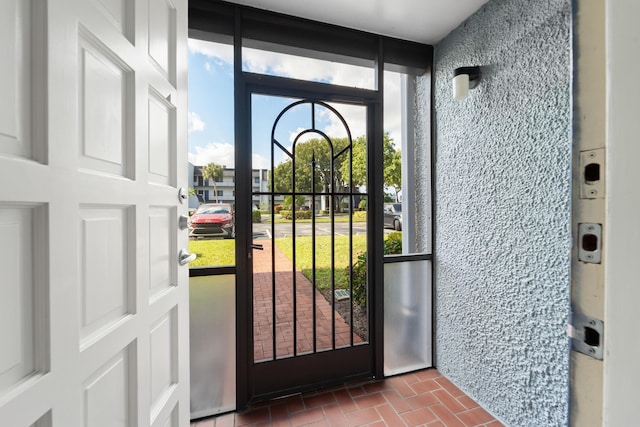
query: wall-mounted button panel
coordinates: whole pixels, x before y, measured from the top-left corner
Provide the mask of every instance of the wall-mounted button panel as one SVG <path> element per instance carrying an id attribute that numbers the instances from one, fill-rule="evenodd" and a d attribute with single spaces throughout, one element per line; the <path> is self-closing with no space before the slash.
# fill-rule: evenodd
<path id="1" fill-rule="evenodd" d="M 605 194 L 605 149 L 600 149 L 590 150 L 580 152 L 580 171 L 581 175 L 580 180 L 581 184 L 580 191 L 580 198 L 585 199 L 593 199 L 604 198 Z"/>

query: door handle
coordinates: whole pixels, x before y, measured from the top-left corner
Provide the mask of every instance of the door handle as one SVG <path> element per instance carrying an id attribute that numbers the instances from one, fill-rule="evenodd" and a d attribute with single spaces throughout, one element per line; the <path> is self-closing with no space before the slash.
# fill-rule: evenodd
<path id="1" fill-rule="evenodd" d="M 196 259 L 197 255 L 198 254 L 191 254 L 185 249 L 181 249 L 179 253 L 179 257 L 178 261 L 181 266 L 187 265 L 188 264 Z"/>
<path id="2" fill-rule="evenodd" d="M 264 250 L 264 248 L 262 244 L 252 244 L 249 246 L 253 249 L 262 250 Z"/>

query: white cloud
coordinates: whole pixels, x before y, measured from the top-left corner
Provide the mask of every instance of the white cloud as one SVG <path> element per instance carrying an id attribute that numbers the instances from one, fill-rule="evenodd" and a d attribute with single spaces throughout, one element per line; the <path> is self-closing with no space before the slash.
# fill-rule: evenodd
<path id="1" fill-rule="evenodd" d="M 203 147 L 197 146 L 195 148 L 195 153 L 189 153 L 188 158 L 189 162 L 198 166 L 203 166 L 212 162 L 226 167 L 227 168 L 235 168 L 235 153 L 234 146 L 231 144 L 218 142 L 212 142 Z M 270 169 L 270 161 L 263 156 L 255 153 L 252 156 L 252 168 L 257 169 Z"/>
<path id="2" fill-rule="evenodd" d="M 212 58 L 231 64 L 233 63 L 233 47 L 230 45 L 199 40 L 190 38 L 188 41 L 188 46 L 189 52 L 203 55 L 209 58 Z"/>
<path id="3" fill-rule="evenodd" d="M 270 161 L 268 160 L 263 156 L 259 154 L 253 153 L 252 156 L 252 169 L 270 169 Z"/>
<path id="4" fill-rule="evenodd" d="M 203 131 L 205 127 L 205 122 L 201 120 L 200 116 L 197 113 L 193 112 L 189 112 L 188 115 L 188 131 L 189 133 L 197 131 Z"/>
<path id="5" fill-rule="evenodd" d="M 339 63 L 317 60 L 309 58 L 246 48 L 243 52 L 244 66 L 248 71 L 265 74 L 270 74 L 304 80 L 317 81 L 352 87 L 369 88 L 374 88 L 374 71 L 370 68 L 353 66 Z"/>
<path id="6" fill-rule="evenodd" d="M 191 163 L 198 166 L 202 166 L 212 162 L 221 165 L 225 166 L 230 169 L 234 167 L 235 152 L 233 144 L 218 142 L 209 142 L 205 147 L 195 146 L 195 153 L 189 152 L 188 156 L 190 164 Z"/>
<path id="7" fill-rule="evenodd" d="M 320 135 L 314 132 L 307 132 L 298 139 L 298 143 L 304 142 L 313 139 L 318 138 L 321 136 Z M 289 142 L 293 144 L 294 141 L 297 136 L 302 132 L 308 129 L 300 127 L 296 129 L 296 130 L 289 133 Z M 290 152 L 292 149 L 292 145 L 286 148 L 289 150 Z"/>

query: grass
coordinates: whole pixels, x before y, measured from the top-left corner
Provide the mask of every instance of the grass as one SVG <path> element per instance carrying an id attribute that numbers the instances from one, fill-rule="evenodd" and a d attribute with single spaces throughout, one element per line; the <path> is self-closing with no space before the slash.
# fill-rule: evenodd
<path id="1" fill-rule="evenodd" d="M 231 239 L 206 239 L 202 240 L 189 240 L 189 252 L 193 254 L 197 254 L 197 259 L 188 265 L 191 267 L 229 266 L 235 265 L 235 240 Z"/>
<path id="2" fill-rule="evenodd" d="M 317 288 L 322 289 L 330 288 L 331 284 L 331 240 L 330 236 L 318 236 L 316 239 L 316 284 Z M 336 288 L 346 288 L 348 285 L 348 278 L 345 269 L 349 264 L 349 241 L 348 236 L 335 236 L 335 284 Z M 310 281 L 312 280 L 312 240 L 309 235 L 308 237 L 296 237 L 296 262 L 297 266 Z M 276 245 L 289 259 L 293 259 L 292 238 L 279 238 L 274 241 Z M 353 261 L 357 261 L 357 255 L 362 252 L 366 251 L 366 236 L 362 235 L 355 235 L 353 238 Z"/>
<path id="3" fill-rule="evenodd" d="M 341 214 L 334 215 L 335 223 L 349 223 L 349 215 Z M 330 216 L 316 216 L 316 223 L 330 223 L 331 221 Z M 279 215 L 276 215 L 275 222 L 276 224 L 281 223 L 291 223 L 292 221 L 287 219 L 279 218 Z M 262 223 L 271 223 L 271 214 L 263 216 Z M 297 219 L 295 223 L 312 223 L 312 219 Z M 356 216 L 354 216 L 354 223 L 362 222 L 366 222 L 366 219 L 360 219 Z"/>

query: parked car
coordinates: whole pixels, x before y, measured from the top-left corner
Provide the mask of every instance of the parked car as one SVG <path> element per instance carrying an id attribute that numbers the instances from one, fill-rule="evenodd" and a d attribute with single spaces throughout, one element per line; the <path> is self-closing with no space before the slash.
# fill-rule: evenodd
<path id="1" fill-rule="evenodd" d="M 390 227 L 397 231 L 402 231 L 402 203 L 384 203 L 384 227 Z"/>
<path id="2" fill-rule="evenodd" d="M 227 203 L 206 203 L 199 206 L 190 218 L 189 233 L 189 237 L 214 237 L 235 238 L 235 228 L 233 211 L 231 205 Z"/>

